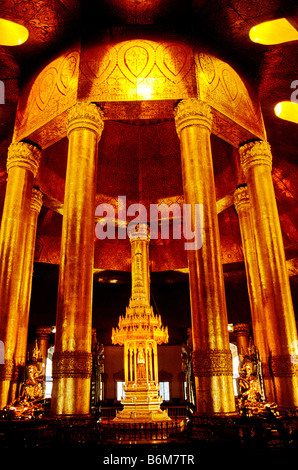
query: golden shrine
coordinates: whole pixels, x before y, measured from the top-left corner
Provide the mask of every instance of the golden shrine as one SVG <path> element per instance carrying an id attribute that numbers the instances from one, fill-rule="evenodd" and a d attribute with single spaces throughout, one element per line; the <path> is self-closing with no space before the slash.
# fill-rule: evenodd
<path id="1" fill-rule="evenodd" d="M 130 237 L 132 256 L 132 290 L 125 316 L 120 316 L 118 327 L 112 331 L 112 344 L 124 345 L 124 360 L 125 382 L 124 391 L 125 395 L 121 402 L 124 406 L 123 410 L 118 413 L 115 420 L 122 422 L 136 422 L 165 421 L 170 420 L 166 412 L 160 409 L 162 399 L 159 395 L 158 364 L 157 345 L 168 342 L 168 328 L 162 326 L 161 317 L 154 315 L 153 308 L 150 304 L 149 244 L 150 236 L 149 236 L 147 224 L 138 224 L 138 231 L 130 231 Z"/>

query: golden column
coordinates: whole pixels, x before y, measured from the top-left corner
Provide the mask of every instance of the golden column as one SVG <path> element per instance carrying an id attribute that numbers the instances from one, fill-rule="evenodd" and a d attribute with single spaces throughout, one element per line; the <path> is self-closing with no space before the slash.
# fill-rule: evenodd
<path id="1" fill-rule="evenodd" d="M 236 339 L 237 347 L 238 351 L 238 355 L 243 357 L 244 356 L 248 354 L 249 342 L 249 337 L 250 329 L 249 324 L 245 323 L 237 323 L 233 325 L 233 329 Z"/>
<path id="2" fill-rule="evenodd" d="M 253 226 L 250 201 L 246 184 L 239 186 L 234 193 L 234 203 L 238 216 L 245 265 L 247 282 L 250 304 L 254 342 L 259 352 L 262 365 L 262 375 L 264 384 L 266 399 L 271 402 L 275 400 L 273 384 L 269 368 L 269 351 L 266 336 L 266 328 L 263 310 L 263 301 L 260 274 L 256 249 L 256 244 Z"/>
<path id="3" fill-rule="evenodd" d="M 96 162 L 98 142 L 103 129 L 103 116 L 101 110 L 95 104 L 79 102 L 70 109 L 67 124 L 67 129 L 69 142 L 62 229 L 60 273 L 59 278 L 55 349 L 53 357 L 53 377 L 52 414 L 57 415 L 76 416 L 89 414 L 90 398 L 90 381 L 92 370 L 92 355 L 91 350 L 92 328 L 92 300 L 93 278 L 95 193 L 96 177 Z"/>
<path id="4" fill-rule="evenodd" d="M 180 138 L 184 197 L 184 202 L 191 205 L 192 223 L 194 219 L 195 208 L 197 204 L 203 205 L 203 247 L 188 251 L 189 276 L 192 319 L 193 349 L 193 365 L 196 387 L 197 414 L 220 414 L 224 415 L 235 413 L 235 404 L 232 379 L 232 358 L 229 343 L 228 325 L 220 244 L 220 239 L 216 205 L 216 199 L 210 136 L 212 121 L 211 110 L 207 104 L 197 99 L 188 99 L 180 102 L 175 110 L 175 117 L 177 133 Z"/>
<path id="5" fill-rule="evenodd" d="M 49 340 L 52 330 L 52 328 L 48 326 L 41 326 L 36 329 L 36 340 L 39 351 L 41 355 L 42 360 L 41 365 L 41 371 L 43 374 L 43 393 L 45 392 L 46 378 L 46 368 L 48 349 L 49 344 Z"/>
<path id="6" fill-rule="evenodd" d="M 247 183 L 248 191 L 251 203 L 251 211 L 254 229 L 263 298 L 264 313 L 267 341 L 270 354 L 270 365 L 274 380 L 276 402 L 281 407 L 298 407 L 297 335 L 295 320 L 281 230 L 271 173 L 272 165 L 272 156 L 270 146 L 266 141 L 257 141 L 248 143 L 240 147 L 240 156 Z"/>
<path id="7" fill-rule="evenodd" d="M 28 332 L 29 316 L 31 296 L 34 255 L 38 216 L 42 206 L 43 195 L 40 190 L 33 188 L 32 191 L 31 201 L 28 218 L 28 222 L 26 236 L 26 245 L 24 249 L 22 272 L 22 282 L 18 310 L 19 308 L 19 320 L 17 336 L 17 341 L 15 353 L 15 361 L 17 372 L 17 383 L 23 380 L 23 373 L 26 361 L 27 342 Z M 16 395 L 17 390 L 15 392 Z"/>
<path id="8" fill-rule="evenodd" d="M 8 150 L 7 167 L 8 176 L 0 235 L 0 293 L 1 303 L 0 340 L 4 342 L 5 352 L 5 363 L 0 365 L 0 410 L 6 405 L 9 399 L 10 382 L 14 379 L 15 353 L 19 323 L 19 304 L 23 275 L 23 257 L 26 238 L 28 219 L 34 178 L 37 174 L 41 153 L 36 147 L 27 143 L 21 142 L 11 144 Z"/>
<path id="9" fill-rule="evenodd" d="M 38 347 L 42 357 L 42 362 L 46 367 L 47 356 L 48 354 L 49 340 L 52 330 L 52 328 L 48 326 L 41 326 L 36 329 L 36 336 Z"/>

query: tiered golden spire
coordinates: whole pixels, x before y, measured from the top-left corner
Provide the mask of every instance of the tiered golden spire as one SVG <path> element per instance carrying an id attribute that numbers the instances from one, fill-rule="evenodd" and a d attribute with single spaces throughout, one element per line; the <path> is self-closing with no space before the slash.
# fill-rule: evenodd
<path id="1" fill-rule="evenodd" d="M 160 315 L 155 315 L 150 304 L 149 244 L 150 239 L 147 224 L 139 224 L 138 231 L 134 230 L 129 233 L 131 245 L 132 261 L 131 267 L 132 273 L 132 288 L 131 295 L 125 316 L 120 316 L 118 328 L 112 330 L 112 344 L 124 345 L 125 397 L 121 400 L 125 408 L 116 416 L 115 421 L 136 422 L 161 421 L 169 420 L 167 413 L 159 409 L 162 399 L 159 395 L 157 345 L 168 342 L 168 328 L 163 326 Z"/>
<path id="2" fill-rule="evenodd" d="M 162 325 L 161 317 L 154 314 L 153 308 L 150 304 L 150 281 L 148 257 L 148 248 L 150 237 L 147 224 L 139 224 L 139 232 L 131 232 L 130 237 L 132 249 L 132 288 L 131 295 L 125 316 L 120 316 L 119 321 L 118 328 L 112 330 L 112 343 L 122 345 L 127 341 L 134 340 L 152 340 L 159 344 L 168 343 L 168 329 Z"/>

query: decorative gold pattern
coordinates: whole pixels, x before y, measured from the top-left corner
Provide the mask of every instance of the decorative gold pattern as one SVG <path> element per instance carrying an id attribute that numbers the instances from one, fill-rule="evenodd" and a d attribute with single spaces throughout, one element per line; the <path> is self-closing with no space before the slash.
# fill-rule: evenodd
<path id="1" fill-rule="evenodd" d="M 32 195 L 30 209 L 39 213 L 43 204 L 43 195 L 41 191 L 39 189 L 33 188 L 32 191 Z"/>
<path id="2" fill-rule="evenodd" d="M 77 102 L 74 106 L 70 108 L 68 116 L 67 125 L 67 131 L 68 135 L 73 129 L 78 128 L 87 128 L 96 132 L 100 137 L 104 126 L 103 121 L 103 114 L 100 108 L 93 103 L 85 102 Z"/>
<path id="3" fill-rule="evenodd" d="M 210 106 L 205 102 L 194 98 L 181 101 L 174 110 L 174 115 L 178 136 L 180 136 L 181 130 L 187 127 L 197 125 L 207 127 L 211 132 L 212 122 L 212 115 Z"/>
<path id="4" fill-rule="evenodd" d="M 271 357 L 270 364 L 272 372 L 275 377 L 285 377 L 298 376 L 298 366 L 297 359 L 293 360 L 292 356 L 286 355 L 276 355 Z"/>
<path id="5" fill-rule="evenodd" d="M 229 376 L 233 375 L 232 360 L 231 350 L 210 349 L 208 350 L 195 350 L 193 353 L 193 369 L 195 377 Z"/>
<path id="6" fill-rule="evenodd" d="M 15 373 L 15 365 L 14 360 L 11 360 L 5 359 L 5 363 L 4 364 L 0 364 L 0 381 L 10 381 L 14 379 Z"/>
<path id="7" fill-rule="evenodd" d="M 193 55 L 192 50 L 187 44 L 175 41 L 163 41 L 159 42 L 138 39 L 121 42 L 97 45 L 95 47 L 83 48 L 81 56 L 78 95 L 79 99 L 87 99 L 93 101 L 126 101 L 151 100 L 180 99 L 196 96 L 196 90 Z"/>
<path id="8" fill-rule="evenodd" d="M 234 205 L 237 212 L 238 212 L 238 208 L 242 206 L 243 205 L 251 204 L 250 203 L 247 187 L 248 186 L 239 186 L 234 192 Z"/>
<path id="9" fill-rule="evenodd" d="M 236 337 L 237 336 L 239 335 L 242 336 L 242 335 L 249 336 L 250 330 L 249 324 L 245 323 L 237 323 L 235 324 L 234 325 L 233 331 Z"/>
<path id="10" fill-rule="evenodd" d="M 77 351 L 65 351 L 61 352 L 54 352 L 53 357 L 53 378 L 65 378 L 69 377 L 74 378 L 87 378 L 91 377 L 92 369 L 92 353 Z"/>
<path id="11" fill-rule="evenodd" d="M 30 170 L 33 174 L 35 178 L 37 174 L 41 157 L 41 151 L 36 147 L 27 143 L 23 142 L 13 143 L 9 146 L 8 150 L 7 167 L 7 172 L 13 167 L 21 167 Z"/>
<path id="12" fill-rule="evenodd" d="M 29 137 L 44 148 L 60 138 L 64 137 L 64 126 L 60 118 L 77 100 L 101 103 L 107 110 L 107 115 L 111 120 L 116 114 L 116 119 L 143 119 L 147 116 L 154 118 L 164 116 L 171 118 L 175 101 L 198 97 L 212 107 L 214 116 L 213 132 L 233 145 L 255 138 L 265 138 L 265 131 L 258 99 L 229 65 L 205 52 L 193 52 L 193 48 L 188 43 L 177 40 L 167 41 L 133 39 L 128 41 L 106 42 L 92 46 L 80 45 L 52 61 L 23 91 L 19 100 L 14 133 L 14 141 Z M 158 113 L 155 107 L 147 106 L 151 102 L 158 102 Z"/>
<path id="13" fill-rule="evenodd" d="M 61 114 L 76 102 L 77 94 L 80 52 L 78 48 L 67 52 L 54 60 L 43 69 L 23 91 L 19 99 L 15 125 L 13 141 L 17 141 L 29 136 L 35 131 L 44 125 L 49 123 L 55 118 Z"/>
<path id="14" fill-rule="evenodd" d="M 265 165 L 269 166 L 272 170 L 272 157 L 270 144 L 266 141 L 254 141 L 256 142 L 251 142 L 244 145 L 239 148 L 240 160 L 245 174 L 250 168 L 254 166 Z"/>
<path id="15" fill-rule="evenodd" d="M 38 339 L 43 339 L 48 340 L 52 330 L 51 327 L 46 326 L 42 326 L 37 328 L 36 329 L 36 334 Z"/>
<path id="16" fill-rule="evenodd" d="M 259 101 L 256 95 L 229 64 L 214 56 L 208 52 L 197 49 L 194 55 L 196 67 L 196 73 L 198 96 L 201 100 L 205 101 L 215 110 L 233 121 L 233 128 L 240 128 L 248 130 L 251 134 L 263 139 L 266 135 Z"/>

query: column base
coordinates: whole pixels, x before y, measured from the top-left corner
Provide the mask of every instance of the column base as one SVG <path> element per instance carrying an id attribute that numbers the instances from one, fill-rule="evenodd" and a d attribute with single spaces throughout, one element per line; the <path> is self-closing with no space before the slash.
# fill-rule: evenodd
<path id="1" fill-rule="evenodd" d="M 10 391 L 11 381 L 9 380 L 4 380 L 0 381 L 0 411 L 8 405 L 10 400 Z"/>
<path id="2" fill-rule="evenodd" d="M 51 411 L 51 415 L 58 417 L 78 417 L 89 416 L 90 412 L 90 378 L 74 377 L 61 377 L 59 378 L 54 378 L 53 383 Z"/>
<path id="3" fill-rule="evenodd" d="M 196 389 L 196 412 L 198 415 L 209 416 L 229 416 L 237 414 L 232 380 L 232 376 L 220 375 L 215 376 L 205 376 L 195 377 Z"/>
<path id="4" fill-rule="evenodd" d="M 279 409 L 298 409 L 298 374 L 293 375 L 289 376 L 274 376 L 274 382 L 276 398 L 276 402 Z"/>

